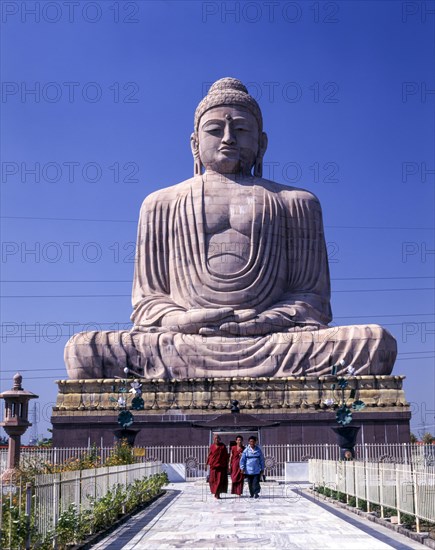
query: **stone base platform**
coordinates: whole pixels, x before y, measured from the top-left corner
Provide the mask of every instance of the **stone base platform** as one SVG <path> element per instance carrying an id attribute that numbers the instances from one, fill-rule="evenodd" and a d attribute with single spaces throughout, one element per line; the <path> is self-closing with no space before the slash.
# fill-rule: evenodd
<path id="1" fill-rule="evenodd" d="M 336 443 L 335 435 L 329 428 L 337 425 L 334 411 L 324 405 L 325 400 L 341 398 L 338 390 L 331 389 L 335 380 L 330 376 L 316 377 L 187 379 L 189 380 L 141 380 L 144 410 L 131 410 L 134 417 L 132 428 L 140 430 L 136 439 L 136 445 L 191 445 L 208 443 L 211 430 L 197 427 L 207 421 L 207 425 L 219 429 L 219 416 L 230 412 L 232 400 L 238 400 L 241 419 L 247 413 L 258 420 L 263 444 L 282 443 Z M 57 382 L 59 389 L 56 405 L 53 410 L 53 441 L 55 446 L 85 446 L 91 443 L 110 445 L 114 438 L 113 431 L 119 428 L 117 421 L 119 410 L 117 400 L 121 395 L 130 405 L 133 395 L 119 391 L 126 386 L 129 390 L 131 379 L 126 383 L 118 379 L 99 380 L 62 380 Z M 354 413 L 353 425 L 361 426 L 358 443 L 409 443 L 409 422 L 411 414 L 403 389 L 404 376 L 360 376 L 349 378 L 345 396 L 349 396 L 350 390 L 354 388 L 355 396 L 348 403 L 358 398 L 367 405 L 362 411 Z M 216 417 L 216 427 L 212 422 Z"/>

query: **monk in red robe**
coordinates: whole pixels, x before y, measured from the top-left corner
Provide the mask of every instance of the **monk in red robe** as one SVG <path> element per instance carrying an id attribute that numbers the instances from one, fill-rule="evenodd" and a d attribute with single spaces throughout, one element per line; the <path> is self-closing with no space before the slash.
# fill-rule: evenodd
<path id="1" fill-rule="evenodd" d="M 228 488 L 228 478 L 227 476 L 229 456 L 225 445 L 221 441 L 219 435 L 215 434 L 213 437 L 213 443 L 210 447 L 206 464 L 210 467 L 209 476 L 209 483 L 211 492 L 215 497 L 216 499 L 220 499 L 220 493 L 226 493 Z"/>
<path id="2" fill-rule="evenodd" d="M 232 486 L 231 493 L 236 495 L 240 497 L 243 493 L 244 475 L 240 468 L 240 460 L 242 455 L 245 448 L 243 445 L 243 437 L 239 435 L 236 438 L 236 444 L 231 448 L 230 463 L 230 473 L 232 482 Z"/>

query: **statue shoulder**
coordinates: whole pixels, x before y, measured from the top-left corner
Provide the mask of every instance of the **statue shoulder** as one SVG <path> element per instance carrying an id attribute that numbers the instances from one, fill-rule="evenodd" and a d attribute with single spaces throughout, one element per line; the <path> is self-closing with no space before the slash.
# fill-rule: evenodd
<path id="1" fill-rule="evenodd" d="M 269 191 L 274 193 L 278 193 L 284 201 L 293 201 L 297 200 L 309 203 L 320 208 L 320 202 L 317 196 L 313 193 L 305 189 L 301 188 L 294 187 L 283 184 L 277 183 L 273 181 L 265 179 L 260 179 L 258 184 L 259 184 Z"/>
<path id="2" fill-rule="evenodd" d="M 181 195 L 185 194 L 196 182 L 197 178 L 189 178 L 189 179 L 169 187 L 159 189 L 146 196 L 142 204 L 141 209 L 143 211 L 153 209 L 157 205 L 162 205 L 172 203 Z"/>

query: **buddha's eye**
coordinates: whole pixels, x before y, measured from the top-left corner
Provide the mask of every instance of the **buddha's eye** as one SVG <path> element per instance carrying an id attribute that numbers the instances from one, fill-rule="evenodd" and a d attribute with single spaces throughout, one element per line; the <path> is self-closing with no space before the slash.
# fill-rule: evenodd
<path id="1" fill-rule="evenodd" d="M 211 126 L 207 126 L 204 128 L 206 132 L 213 133 L 219 132 L 221 131 L 221 127 L 217 125 L 209 125 Z"/>

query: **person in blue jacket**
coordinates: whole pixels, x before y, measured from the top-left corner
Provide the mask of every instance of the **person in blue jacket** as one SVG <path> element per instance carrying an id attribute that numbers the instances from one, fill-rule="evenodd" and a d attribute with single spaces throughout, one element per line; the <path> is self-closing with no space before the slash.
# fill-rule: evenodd
<path id="1" fill-rule="evenodd" d="M 254 435 L 249 438 L 248 445 L 242 455 L 240 462 L 240 468 L 248 482 L 248 485 L 251 498 L 259 498 L 259 494 L 261 490 L 260 483 L 260 478 L 263 474 L 265 466 L 264 457 L 262 450 L 257 444 L 257 439 Z"/>

